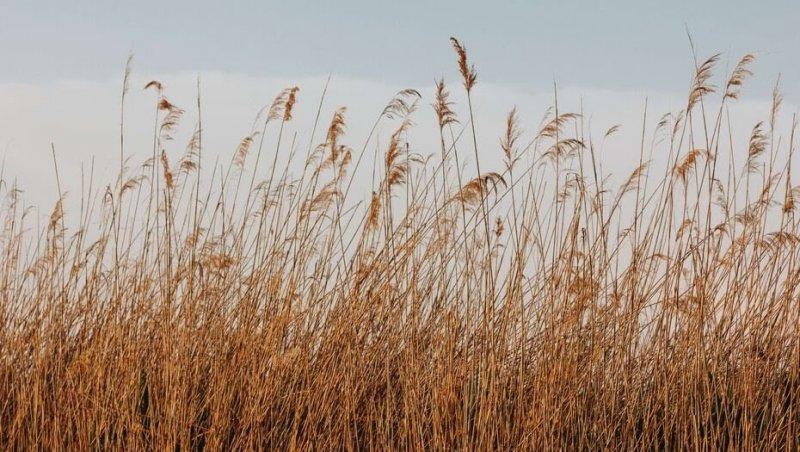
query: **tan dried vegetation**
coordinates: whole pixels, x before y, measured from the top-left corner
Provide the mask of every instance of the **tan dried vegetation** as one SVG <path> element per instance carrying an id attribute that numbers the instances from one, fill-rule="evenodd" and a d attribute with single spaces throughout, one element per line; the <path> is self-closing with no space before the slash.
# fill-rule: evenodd
<path id="1" fill-rule="evenodd" d="M 479 149 L 472 106 L 480 82 L 462 43 L 452 38 L 462 85 L 455 90 L 440 79 L 427 103 L 416 90 L 402 90 L 379 115 L 365 144 L 348 147 L 346 109 L 316 112 L 322 137 L 305 148 L 290 137 L 294 110 L 303 106 L 302 89 L 288 87 L 266 106 L 225 165 L 204 159 L 201 122 L 183 151 L 171 139 L 185 112 L 167 100 L 165 84 L 147 83 L 157 116 L 151 158 L 132 171 L 120 123 L 120 175 L 94 203 L 89 185 L 79 211 L 69 211 L 60 197 L 41 232 L 15 186 L 2 183 L 6 200 L 0 218 L 0 444 L 11 449 L 440 449 L 703 449 L 732 448 L 797 449 L 800 432 L 800 242 L 795 205 L 800 189 L 791 184 L 795 124 L 784 137 L 775 130 L 781 102 L 777 87 L 770 117 L 742 135 L 730 130 L 727 106 L 741 98 L 754 57 L 746 54 L 717 91 L 710 82 L 718 70 L 719 54 L 698 63 L 684 109 L 663 116 L 634 150 L 604 150 L 621 128 L 612 126 L 599 142 L 593 141 L 584 115 L 561 111 L 556 100 L 539 125 L 523 126 L 520 112 L 511 109 L 495 149 Z M 409 142 L 409 133 L 420 120 L 437 120 L 440 147 L 425 158 Z M 629 152 L 640 164 L 614 187 L 601 165 L 606 152 Z M 352 184 L 357 167 L 375 150 L 372 188 Z M 469 114 L 458 116 L 451 91 L 462 98 Z M 126 68 L 122 94 L 122 111 L 131 73 Z M 657 155 L 667 163 L 661 167 L 647 164 Z M 490 152 L 498 163 L 485 171 Z"/>

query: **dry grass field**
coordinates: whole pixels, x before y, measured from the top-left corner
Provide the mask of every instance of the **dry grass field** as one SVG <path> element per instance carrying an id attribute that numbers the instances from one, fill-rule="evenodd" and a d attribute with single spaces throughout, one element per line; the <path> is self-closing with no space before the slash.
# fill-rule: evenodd
<path id="1" fill-rule="evenodd" d="M 737 103 L 751 74 L 752 55 L 731 62 L 726 72 L 717 56 L 699 58 L 683 108 L 663 116 L 641 118 L 650 127 L 635 149 L 623 149 L 639 166 L 612 185 L 602 163 L 604 142 L 613 139 L 617 126 L 598 137 L 587 133 L 586 115 L 564 110 L 555 93 L 540 122 L 508 113 L 507 127 L 495 149 L 478 149 L 472 94 L 481 83 L 463 45 L 452 39 L 461 80 L 437 82 L 435 98 L 422 99 L 417 90 L 403 90 L 376 116 L 373 130 L 390 131 L 359 144 L 348 140 L 346 108 L 329 109 L 290 86 L 257 116 L 252 131 L 222 163 L 204 157 L 202 124 L 181 124 L 183 113 L 202 104 L 174 106 L 160 81 L 147 84 L 155 117 L 152 154 L 144 163 L 131 161 L 121 114 L 118 177 L 87 176 L 73 208 L 60 199 L 40 225 L 6 173 L 0 191 L 0 445 L 13 450 L 169 450 L 294 449 L 304 450 L 661 449 L 797 449 L 800 443 L 800 225 L 796 214 L 800 188 L 793 185 L 794 119 L 789 130 L 776 130 L 782 99 L 777 85 L 770 115 L 733 139 L 728 106 Z M 419 150 L 407 138 L 416 121 L 437 121 L 440 148 Z M 288 130 L 294 109 L 318 110 L 309 143 L 296 142 Z M 171 139 L 178 126 L 197 130 L 187 144 Z M 372 174 L 372 186 L 353 179 L 358 167 Z M 127 70 L 121 91 L 122 112 L 131 87 Z"/>

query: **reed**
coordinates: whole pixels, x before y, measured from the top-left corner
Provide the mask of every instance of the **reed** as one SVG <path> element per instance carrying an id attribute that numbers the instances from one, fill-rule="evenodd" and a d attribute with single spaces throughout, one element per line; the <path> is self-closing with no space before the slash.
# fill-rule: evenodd
<path id="1" fill-rule="evenodd" d="M 66 210 L 62 190 L 47 222 L 38 230 L 15 185 L 0 184 L 5 201 L 0 212 L 0 442 L 7 449 L 438 449 L 797 449 L 800 445 L 800 225 L 795 215 L 800 189 L 792 180 L 796 120 L 784 136 L 776 127 L 782 99 L 776 86 L 770 117 L 755 125 L 744 142 L 734 141 L 726 106 L 742 97 L 754 56 L 745 55 L 716 91 L 712 82 L 719 55 L 698 63 L 684 109 L 663 115 L 632 153 L 640 164 L 615 187 L 603 170 L 600 149 L 620 128 L 615 125 L 596 143 L 579 113 L 566 112 L 556 98 L 539 125 L 528 125 L 515 107 L 509 114 L 498 145 L 495 167 L 478 150 L 471 92 L 481 89 L 464 47 L 453 38 L 470 117 L 459 118 L 444 80 L 438 82 L 429 108 L 416 90 L 401 90 L 378 115 L 366 143 L 350 148 L 345 107 L 328 112 L 290 86 L 260 113 L 225 165 L 204 160 L 201 123 L 183 150 L 171 139 L 185 112 L 167 99 L 165 85 L 155 80 L 146 86 L 155 97 L 152 157 L 130 170 L 130 150 L 125 147 L 124 102 L 130 91 L 130 61 L 125 71 L 121 101 L 119 175 L 114 184 L 84 192 L 80 213 Z M 294 108 L 317 107 L 323 136 L 303 150 L 290 137 Z M 427 158 L 415 153 L 407 133 L 423 118 L 436 119 L 438 148 Z M 372 190 L 353 182 L 363 155 L 375 145 Z M 661 167 L 649 163 L 655 156 L 668 156 Z"/>

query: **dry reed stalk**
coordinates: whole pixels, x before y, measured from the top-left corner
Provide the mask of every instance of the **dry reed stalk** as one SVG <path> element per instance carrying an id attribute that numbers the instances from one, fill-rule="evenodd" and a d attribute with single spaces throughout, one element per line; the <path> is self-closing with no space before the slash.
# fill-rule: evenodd
<path id="1" fill-rule="evenodd" d="M 638 166 L 619 188 L 610 188 L 602 166 L 602 148 L 620 129 L 615 125 L 595 144 L 581 114 L 565 113 L 555 105 L 530 135 L 513 109 L 500 143 L 503 166 L 481 173 L 471 97 L 477 78 L 459 41 L 453 40 L 469 106 L 477 174 L 465 173 L 459 163 L 456 109 L 442 81 L 437 83 L 433 108 L 438 126 L 441 160 L 418 158 L 407 141 L 420 94 L 412 89 L 399 92 L 379 115 L 359 153 L 346 145 L 344 108 L 335 110 L 321 143 L 315 147 L 316 120 L 300 177 L 291 179 L 295 143 L 281 137 L 296 108 L 302 107 L 296 86 L 280 92 L 224 165 L 202 165 L 202 121 L 178 159 L 171 139 L 184 111 L 167 101 L 163 83 L 149 82 L 156 95 L 152 157 L 131 174 L 127 166 L 123 119 L 129 69 L 124 74 L 118 186 L 97 191 L 92 173 L 82 194 L 80 215 L 70 216 L 58 178 L 59 197 L 47 222 L 37 227 L 14 182 L 0 184 L 5 200 L 0 216 L 0 444 L 9 449 L 600 449 L 797 449 L 800 432 L 800 269 L 800 224 L 794 214 L 800 190 L 791 179 L 795 124 L 782 148 L 776 124 L 782 98 L 776 87 L 769 119 L 753 128 L 746 143 L 734 140 L 724 105 L 740 98 L 753 56 L 743 56 L 717 98 L 711 81 L 719 55 L 698 63 L 685 110 L 662 116 L 649 138 L 645 114 Z M 385 122 L 392 124 L 371 190 L 351 189 L 362 156 Z M 270 169 L 257 172 L 268 128 L 274 121 L 278 130 Z M 660 180 L 648 163 L 657 154 L 667 158 Z M 254 172 L 250 183 L 240 184 L 244 169 Z M 257 144 L 257 158 L 249 164 L 249 151 Z M 705 110 L 719 101 L 716 117 Z"/>

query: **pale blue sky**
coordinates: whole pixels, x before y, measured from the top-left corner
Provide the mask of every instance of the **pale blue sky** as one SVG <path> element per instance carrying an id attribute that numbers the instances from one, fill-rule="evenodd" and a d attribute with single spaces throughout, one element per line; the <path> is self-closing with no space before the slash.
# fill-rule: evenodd
<path id="1" fill-rule="evenodd" d="M 63 180 L 80 181 L 82 166 L 93 159 L 103 180 L 117 169 L 119 98 L 124 63 L 129 52 L 135 53 L 132 86 L 126 105 L 126 152 L 138 163 L 151 154 L 153 94 L 140 88 L 154 77 L 166 83 L 169 99 L 188 110 L 170 153 L 177 155 L 195 126 L 196 76 L 202 77 L 204 142 L 209 158 L 226 160 L 249 129 L 255 114 L 283 88 L 297 84 L 301 89 L 292 129 L 306 142 L 328 73 L 334 76 L 324 104 L 323 117 L 342 104 L 349 108 L 346 142 L 358 146 L 368 135 L 375 116 L 399 88 L 420 88 L 424 97 L 411 140 L 422 154 L 438 148 L 431 103 L 434 78 L 447 77 L 457 109 L 462 113 L 465 104 L 449 35 L 460 37 L 479 73 L 475 97 L 479 144 L 487 166 L 501 165 L 497 145 L 508 109 L 518 106 L 526 130 L 533 130 L 552 100 L 552 81 L 559 81 L 559 103 L 563 110 L 585 111 L 597 136 L 616 123 L 624 126 L 602 159 L 609 172 L 626 175 L 641 138 L 641 117 L 647 97 L 650 119 L 683 108 L 694 69 L 685 28 L 689 27 L 702 59 L 718 51 L 724 54 L 712 82 L 718 85 L 743 53 L 756 52 L 755 77 L 747 80 L 742 98 L 733 107 L 733 139 L 745 145 L 753 125 L 769 113 L 771 89 L 781 72 L 785 123 L 797 110 L 800 89 L 800 0 L 691 2 L 687 1 L 474 2 L 356 1 L 323 2 L 262 0 L 233 2 L 187 1 L 0 1 L 0 145 L 6 173 L 19 180 L 31 198 L 47 206 L 56 192 L 50 164 L 52 143 L 57 147 Z"/>
<path id="2" fill-rule="evenodd" d="M 408 85 L 429 84 L 434 77 L 451 71 L 453 55 L 446 39 L 453 33 L 465 42 L 483 80 L 505 83 L 544 84 L 556 77 L 563 84 L 597 88 L 657 90 L 685 89 L 691 62 L 684 26 L 689 26 L 702 56 L 721 51 L 734 59 L 748 51 L 759 52 L 757 84 L 768 86 L 781 71 L 787 92 L 800 90 L 800 4 L 797 0 L 757 1 L 554 1 L 460 2 L 372 1 L 262 1 L 214 2 L 203 0 L 181 1 L 0 1 L 0 82 L 39 82 L 57 79 L 102 80 L 117 76 L 128 52 L 134 51 L 139 72 L 221 71 L 258 76 L 313 76 L 331 72 L 340 76 L 374 79 Z"/>

